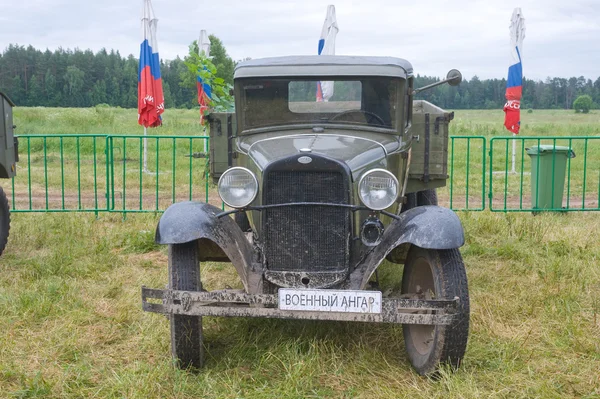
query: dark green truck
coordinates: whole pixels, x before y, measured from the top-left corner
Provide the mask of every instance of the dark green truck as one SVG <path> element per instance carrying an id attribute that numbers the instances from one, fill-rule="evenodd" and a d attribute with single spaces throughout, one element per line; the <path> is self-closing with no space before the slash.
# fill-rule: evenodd
<path id="1" fill-rule="evenodd" d="M 18 147 L 16 139 L 13 132 L 14 129 L 12 111 L 14 104 L 4 93 L 0 92 L 0 179 L 9 179 L 15 176 L 16 172 L 16 163 L 18 160 Z M 1 256 L 7 243 L 10 226 L 10 210 L 7 198 L 0 181 L 0 254 Z"/>
<path id="2" fill-rule="evenodd" d="M 403 324 L 408 359 L 420 374 L 433 374 L 441 363 L 458 367 L 464 355 L 469 331 L 469 295 L 464 265 L 458 248 L 464 244 L 463 226 L 451 210 L 437 206 L 435 189 L 447 184 L 448 125 L 453 115 L 429 103 L 412 99 L 420 89 L 413 89 L 413 68 L 407 60 L 389 57 L 297 56 L 246 61 L 236 66 L 234 84 L 236 113 L 211 115 L 210 170 L 226 209 L 199 202 L 180 202 L 168 208 L 157 225 L 156 242 L 169 245 L 169 284 L 167 289 L 142 288 L 143 310 L 166 314 L 170 318 L 172 354 L 182 368 L 203 366 L 202 316 L 229 316 L 348 321 Z M 231 262 L 245 287 L 241 290 L 226 289 L 208 292 L 202 288 L 199 264 L 206 261 Z M 403 268 L 403 278 L 394 287 L 381 287 L 376 269 L 386 260 Z M 326 101 L 316 101 L 315 92 L 325 84 L 333 95 Z M 460 84 L 460 72 L 453 70 L 439 83 Z"/>

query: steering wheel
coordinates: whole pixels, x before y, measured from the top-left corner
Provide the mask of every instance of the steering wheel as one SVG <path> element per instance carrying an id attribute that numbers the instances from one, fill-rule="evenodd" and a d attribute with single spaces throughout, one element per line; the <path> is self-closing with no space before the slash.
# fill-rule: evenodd
<path id="1" fill-rule="evenodd" d="M 337 114 L 330 118 L 330 121 L 333 121 L 339 118 L 355 113 L 361 113 L 365 115 L 366 117 L 366 123 L 369 124 L 373 124 L 370 122 L 377 121 L 380 125 L 384 126 L 385 124 L 384 120 L 381 117 L 374 113 L 370 111 L 360 110 L 361 109 L 358 109 L 354 110 L 349 110 L 341 112 Z"/>

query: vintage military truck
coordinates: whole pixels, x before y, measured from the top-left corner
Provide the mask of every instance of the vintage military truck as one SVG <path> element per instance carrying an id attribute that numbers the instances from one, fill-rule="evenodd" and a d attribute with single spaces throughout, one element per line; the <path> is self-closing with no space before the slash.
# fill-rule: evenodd
<path id="1" fill-rule="evenodd" d="M 0 178 L 7 179 L 14 177 L 16 173 L 16 163 L 18 160 L 18 145 L 13 133 L 14 126 L 13 125 L 12 108 L 14 104 L 4 93 L 0 92 Z M 0 186 L 0 255 L 2 255 L 8 240 L 10 225 L 10 210 L 7 197 L 1 185 Z"/>
<path id="2" fill-rule="evenodd" d="M 247 61 L 236 66 L 234 80 L 236 113 L 211 115 L 211 172 L 218 181 L 218 192 L 228 210 L 199 202 L 179 202 L 166 209 L 156 229 L 156 242 L 168 245 L 169 284 L 167 289 L 142 288 L 143 310 L 166 314 L 170 318 L 172 354 L 182 368 L 203 366 L 202 316 L 229 316 L 351 321 L 402 324 L 408 358 L 419 374 L 433 374 L 441 363 L 458 367 L 464 355 L 469 330 L 469 298 L 465 268 L 458 249 L 465 242 L 461 222 L 451 210 L 436 206 L 435 188 L 446 185 L 448 125 L 453 115 L 431 104 L 413 99 L 419 89 L 413 89 L 413 68 L 407 60 L 383 57 L 321 56 L 296 56 Z M 206 261 L 231 262 L 240 276 L 243 290 L 226 289 L 208 292 L 202 288 L 199 264 Z M 395 287 L 380 287 L 377 270 L 384 260 L 403 266 L 402 281 Z M 460 84 L 461 74 L 453 69 L 446 79 L 434 84 Z M 332 97 L 316 102 L 316 92 L 332 92 Z"/>

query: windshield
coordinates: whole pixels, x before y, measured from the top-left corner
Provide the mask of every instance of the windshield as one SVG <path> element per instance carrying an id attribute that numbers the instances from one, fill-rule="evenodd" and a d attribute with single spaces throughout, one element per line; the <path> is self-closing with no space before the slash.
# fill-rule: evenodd
<path id="1" fill-rule="evenodd" d="M 329 76 L 327 81 L 322 81 L 312 78 L 295 78 L 267 79 L 263 78 L 241 79 L 236 82 L 237 88 L 236 92 L 240 97 L 240 103 L 242 130 L 290 124 L 349 124 L 391 129 L 395 130 L 399 107 L 398 101 L 404 80 L 396 78 L 380 77 L 335 78 Z"/>

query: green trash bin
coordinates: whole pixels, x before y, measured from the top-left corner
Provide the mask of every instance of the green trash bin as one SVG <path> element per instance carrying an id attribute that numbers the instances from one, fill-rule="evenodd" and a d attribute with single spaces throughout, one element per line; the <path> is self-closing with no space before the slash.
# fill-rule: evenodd
<path id="1" fill-rule="evenodd" d="M 531 182 L 532 204 L 532 209 L 561 209 L 564 189 L 567 159 L 576 157 L 574 151 L 568 147 L 549 145 L 541 145 L 528 148 L 526 150 L 531 159 L 532 164 L 531 169 Z"/>

